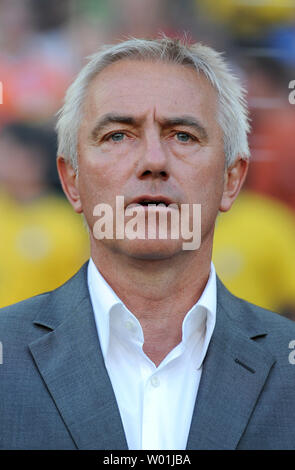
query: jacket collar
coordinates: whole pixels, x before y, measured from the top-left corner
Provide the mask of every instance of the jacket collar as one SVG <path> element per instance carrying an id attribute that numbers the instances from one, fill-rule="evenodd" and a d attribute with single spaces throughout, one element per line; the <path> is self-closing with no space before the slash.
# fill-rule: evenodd
<path id="1" fill-rule="evenodd" d="M 44 328 L 46 333 L 30 344 L 29 347 L 38 369 L 61 416 L 78 449 L 127 449 L 127 444 L 115 397 L 103 359 L 99 343 L 86 281 L 87 265 L 84 265 L 80 271 L 69 281 L 63 286 L 50 294 L 45 310 L 39 312 L 34 323 Z"/>
<path id="2" fill-rule="evenodd" d="M 260 320 L 258 315 L 253 314 L 253 307 L 231 295 L 218 279 L 217 292 L 217 317 L 216 324 L 204 363 L 202 375 L 194 411 L 187 445 L 187 449 L 235 449 L 243 433 L 273 364 L 276 360 L 254 340 L 267 334 L 266 328 Z"/>

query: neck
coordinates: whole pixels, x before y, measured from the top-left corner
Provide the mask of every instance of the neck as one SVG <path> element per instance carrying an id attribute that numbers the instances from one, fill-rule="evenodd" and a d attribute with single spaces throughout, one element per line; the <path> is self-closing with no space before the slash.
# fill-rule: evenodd
<path id="1" fill-rule="evenodd" d="M 181 341 L 183 320 L 186 314 L 201 296 L 209 277 L 212 245 L 205 249 L 203 241 L 203 250 L 183 252 L 171 258 L 162 260 L 144 260 L 132 258 L 100 248 L 99 252 L 92 249 L 92 258 L 96 266 L 109 284 L 126 306 L 140 321 L 143 331 L 145 340 L 143 349 L 148 356 L 158 365 L 171 349 Z"/>

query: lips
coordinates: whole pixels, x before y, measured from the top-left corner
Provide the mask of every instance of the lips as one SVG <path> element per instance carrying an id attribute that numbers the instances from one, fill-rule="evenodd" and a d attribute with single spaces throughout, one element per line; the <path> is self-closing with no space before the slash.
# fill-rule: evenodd
<path id="1" fill-rule="evenodd" d="M 137 197 L 130 201 L 128 205 L 138 204 L 143 206 L 147 206 L 150 204 L 154 205 L 163 204 L 167 207 L 171 204 L 176 204 L 174 201 L 167 197 L 162 195 L 157 195 L 153 196 L 149 195 L 143 195 L 138 197 Z"/>

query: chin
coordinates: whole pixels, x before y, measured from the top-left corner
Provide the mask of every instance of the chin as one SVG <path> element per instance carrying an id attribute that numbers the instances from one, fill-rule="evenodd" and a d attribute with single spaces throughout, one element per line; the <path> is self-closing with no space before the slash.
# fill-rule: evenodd
<path id="1" fill-rule="evenodd" d="M 131 258 L 145 260 L 157 260 L 168 259 L 182 252 L 182 240 L 137 240 L 125 240 L 117 246 L 117 250 Z"/>

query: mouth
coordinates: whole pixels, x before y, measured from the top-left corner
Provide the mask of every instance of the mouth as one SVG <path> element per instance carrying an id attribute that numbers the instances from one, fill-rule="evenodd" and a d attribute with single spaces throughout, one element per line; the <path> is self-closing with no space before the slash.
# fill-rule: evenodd
<path id="1" fill-rule="evenodd" d="M 150 206 L 148 205 L 158 206 L 158 205 L 167 207 L 171 204 L 177 205 L 175 202 L 168 198 L 164 196 L 149 196 L 143 195 L 132 200 L 128 205 L 140 205 L 146 207 Z"/>

